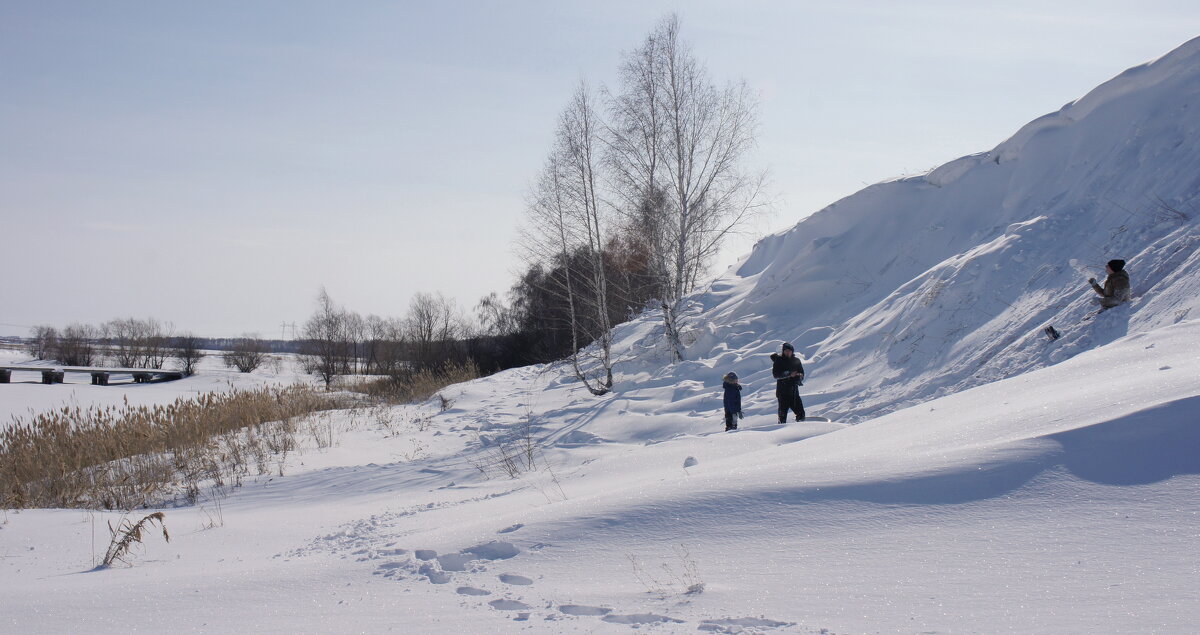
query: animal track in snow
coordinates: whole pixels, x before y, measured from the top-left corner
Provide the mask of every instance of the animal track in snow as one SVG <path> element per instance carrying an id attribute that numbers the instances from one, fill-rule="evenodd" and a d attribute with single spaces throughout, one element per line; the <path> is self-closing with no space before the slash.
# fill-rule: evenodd
<path id="1" fill-rule="evenodd" d="M 514 574 L 505 573 L 500 575 L 499 576 L 500 581 L 506 584 L 515 585 L 529 585 L 533 584 L 533 580 L 527 577 Z"/>

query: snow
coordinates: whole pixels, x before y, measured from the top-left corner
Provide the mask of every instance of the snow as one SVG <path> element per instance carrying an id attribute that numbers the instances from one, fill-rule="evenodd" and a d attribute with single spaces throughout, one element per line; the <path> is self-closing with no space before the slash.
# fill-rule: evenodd
<path id="1" fill-rule="evenodd" d="M 1021 632 L 1192 633 L 1200 619 L 1200 517 L 1200 236 L 1196 216 L 1174 217 L 1150 205 L 1159 197 L 1184 211 L 1200 192 L 1200 119 L 1192 114 L 1200 88 L 1200 39 L 1120 76 L 1059 112 L 1031 124 L 990 153 L 965 157 L 924 175 L 874 185 L 761 242 L 738 265 L 690 300 L 689 360 L 668 365 L 655 316 L 650 313 L 617 328 L 615 391 L 597 399 L 556 365 L 519 368 L 451 387 L 425 404 L 323 413 L 335 430 L 332 448 L 314 439 L 229 495 L 165 509 L 171 543 L 149 534 L 129 566 L 92 570 L 118 514 L 72 510 L 0 511 L 0 628 L 17 632 L 162 630 L 304 632 L 586 632 L 847 633 Z M 63 399 L 160 399 L 206 386 L 185 381 L 133 386 L 0 385 L 4 408 L 51 407 Z M 806 409 L 833 420 L 777 424 L 768 356 L 786 339 L 806 360 Z M 1114 256 L 1128 259 L 1136 296 L 1130 304 L 1085 319 L 1094 308 L 1084 279 Z M 731 370 L 743 378 L 746 417 L 736 432 L 723 432 L 720 378 Z M 1040 331 L 1048 322 L 1064 333 L 1052 343 Z M 284 373 L 239 381 L 285 381 Z"/>
<path id="2" fill-rule="evenodd" d="M 300 372 L 293 355 L 274 355 L 272 360 L 249 375 L 224 366 L 217 351 L 206 351 L 206 357 L 200 360 L 196 375 L 179 380 L 141 384 L 133 384 L 131 375 L 113 374 L 110 386 L 91 385 L 89 375 L 67 373 L 63 384 L 42 385 L 40 374 L 31 372 L 13 372 L 10 384 L 0 385 L 0 428 L 10 425 L 15 417 L 28 419 L 31 414 L 72 406 L 86 408 L 90 406 L 151 405 L 168 404 L 181 397 L 186 398 L 209 392 L 223 392 L 235 389 L 251 389 L 271 385 L 287 385 L 298 382 L 313 383 Z M 0 366 L 48 366 L 53 364 L 33 360 L 25 351 L 0 348 Z"/>

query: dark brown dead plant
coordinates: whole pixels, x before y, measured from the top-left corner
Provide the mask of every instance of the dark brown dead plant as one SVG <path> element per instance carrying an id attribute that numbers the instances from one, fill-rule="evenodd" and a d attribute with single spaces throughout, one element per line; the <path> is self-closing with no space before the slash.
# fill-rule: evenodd
<path id="1" fill-rule="evenodd" d="M 163 537 L 166 542 L 170 541 L 169 533 L 165 525 L 165 513 L 160 511 L 149 514 L 136 523 L 132 523 L 129 518 L 122 518 L 115 527 L 109 521 L 108 525 L 111 537 L 110 543 L 103 560 L 99 568 L 108 568 L 117 561 L 130 566 L 129 557 L 131 548 L 136 544 L 143 544 L 143 532 L 151 526 L 157 523 L 161 529 Z"/>

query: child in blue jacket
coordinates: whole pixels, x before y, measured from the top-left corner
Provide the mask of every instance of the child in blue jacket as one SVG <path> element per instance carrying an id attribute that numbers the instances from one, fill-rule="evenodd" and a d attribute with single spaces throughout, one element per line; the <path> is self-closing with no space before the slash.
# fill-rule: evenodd
<path id="1" fill-rule="evenodd" d="M 724 392 L 723 401 L 726 427 L 726 431 L 737 429 L 737 419 L 742 418 L 741 393 L 742 387 L 738 382 L 738 376 L 733 372 L 729 372 L 724 378 L 723 384 Z"/>

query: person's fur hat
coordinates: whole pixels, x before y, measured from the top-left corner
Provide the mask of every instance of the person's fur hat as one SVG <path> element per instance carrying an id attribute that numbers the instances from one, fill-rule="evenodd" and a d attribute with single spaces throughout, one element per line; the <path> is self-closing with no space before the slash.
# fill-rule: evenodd
<path id="1" fill-rule="evenodd" d="M 731 383 L 737 383 L 739 378 L 737 374 L 731 371 L 724 376 L 724 381 Z"/>
<path id="2" fill-rule="evenodd" d="M 1125 265 L 1125 260 L 1119 259 L 1113 259 L 1108 262 L 1107 265 L 1110 268 L 1115 272 L 1122 271 Z"/>
<path id="3" fill-rule="evenodd" d="M 795 352 L 794 346 L 791 343 L 787 342 L 786 342 L 782 344 L 781 353 L 782 351 L 791 350 L 794 354 Z"/>

